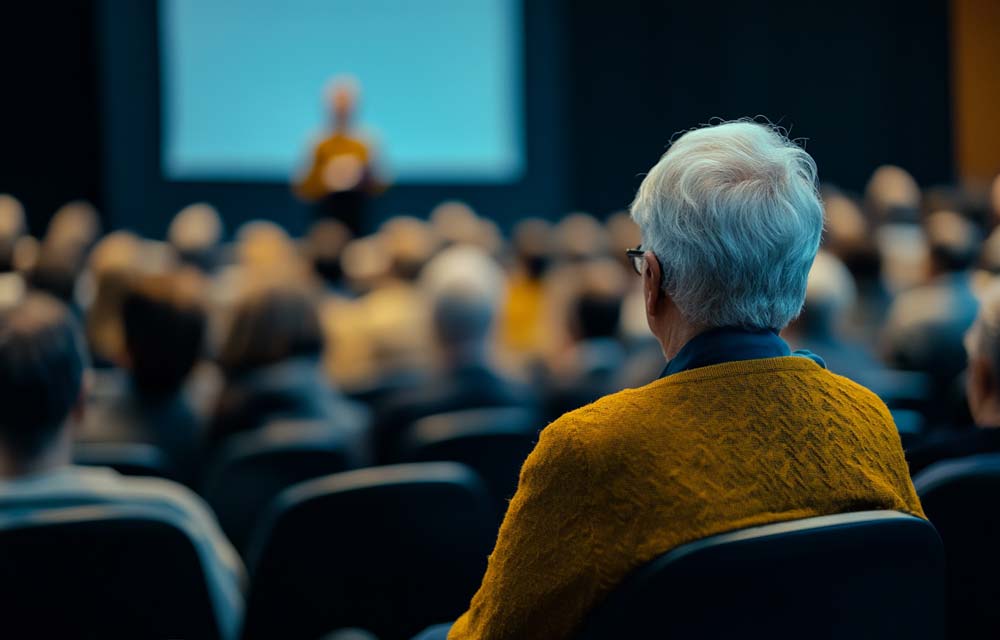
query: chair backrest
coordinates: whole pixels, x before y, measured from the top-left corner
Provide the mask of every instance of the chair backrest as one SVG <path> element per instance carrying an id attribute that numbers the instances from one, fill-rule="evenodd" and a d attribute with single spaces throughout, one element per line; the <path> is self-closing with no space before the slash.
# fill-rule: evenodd
<path id="1" fill-rule="evenodd" d="M 171 510 L 150 506 L 97 505 L 0 516 L 0 600 L 3 610 L 3 632 L 6 637 L 57 638 L 203 638 L 225 638 L 224 624 L 213 604 L 205 572 L 186 522 Z"/>
<path id="2" fill-rule="evenodd" d="M 751 528 L 713 536 L 675 548 L 636 571 L 593 611 L 578 638 L 737 638 L 943 638 L 944 629 L 944 572 L 942 544 L 933 527 L 922 519 L 892 511 L 873 511 L 812 518 Z"/>
<path id="3" fill-rule="evenodd" d="M 73 455 L 74 463 L 81 465 L 111 467 L 123 475 L 136 476 L 150 476 L 175 479 L 175 470 L 167 456 L 160 448 L 152 444 L 131 442 L 80 442 L 74 444 Z"/>
<path id="4" fill-rule="evenodd" d="M 482 482 L 472 470 L 455 463 L 424 463 L 369 468 L 338 474 L 296 485 L 279 496 L 250 553 L 251 586 L 243 639 L 282 638 L 288 640 L 316 638 L 335 628 L 358 627 L 374 632 L 380 639 L 409 638 L 430 624 L 457 617 L 466 607 L 481 581 L 495 538 L 495 512 Z"/>
<path id="5" fill-rule="evenodd" d="M 1000 454 L 983 454 L 935 463 L 914 477 L 914 484 L 926 514 L 939 532 L 945 545 L 947 568 L 949 637 L 960 638 L 983 637 L 1000 637 L 1000 513 L 995 505 L 1000 492 Z"/>
<path id="6" fill-rule="evenodd" d="M 422 419 L 413 424 L 404 435 L 401 442 L 402 462 L 445 461 L 460 462 L 472 468 L 482 477 L 501 514 L 505 511 L 507 503 L 516 490 L 521 466 L 534 447 L 541 426 L 535 412 L 524 408 L 512 407 L 465 410 L 439 414 Z"/>
<path id="7" fill-rule="evenodd" d="M 352 444 L 341 431 L 323 422 L 311 421 L 278 421 L 256 430 L 232 436 L 224 445 L 207 473 L 202 494 L 215 513 L 223 530 L 238 550 L 244 552 L 256 525 L 274 498 L 283 490 L 299 482 L 347 470 L 358 466 Z"/>

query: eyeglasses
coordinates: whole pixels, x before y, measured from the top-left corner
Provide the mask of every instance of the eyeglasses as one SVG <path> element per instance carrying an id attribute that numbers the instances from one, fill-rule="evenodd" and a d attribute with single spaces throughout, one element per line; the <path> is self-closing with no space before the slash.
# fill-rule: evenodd
<path id="1" fill-rule="evenodd" d="M 641 276 L 642 276 L 645 259 L 645 250 L 640 246 L 626 250 L 626 254 L 630 261 L 636 273 Z"/>

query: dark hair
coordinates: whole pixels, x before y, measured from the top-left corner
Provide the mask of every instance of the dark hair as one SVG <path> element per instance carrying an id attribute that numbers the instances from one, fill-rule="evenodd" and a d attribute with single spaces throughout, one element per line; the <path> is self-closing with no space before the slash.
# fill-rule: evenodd
<path id="1" fill-rule="evenodd" d="M 152 395 L 162 395 L 176 392 L 191 371 L 201 354 L 206 327 L 206 316 L 201 299 L 201 281 L 193 272 L 168 275 L 152 275 L 139 278 L 130 284 L 122 302 L 122 319 L 125 345 L 131 376 L 139 392 Z"/>
<path id="2" fill-rule="evenodd" d="M 618 331 L 621 312 L 622 299 L 618 296 L 604 293 L 585 292 L 577 300 L 574 307 L 575 316 L 574 323 L 580 339 L 590 339 L 616 336 Z"/>
<path id="3" fill-rule="evenodd" d="M 0 441 L 10 454 L 19 459 L 30 459 L 40 454 L 54 439 L 80 397 L 83 378 L 88 362 L 81 331 L 69 310 L 52 296 L 33 292 L 15 306 L 0 313 L 0 435 Z"/>
<path id="4" fill-rule="evenodd" d="M 228 375 L 241 374 L 257 368 L 277 363 L 290 358 L 303 356 L 318 357 L 323 351 L 323 340 L 317 308 L 309 292 L 302 287 L 267 285 L 251 291 L 237 303 L 233 319 L 217 360 Z"/>

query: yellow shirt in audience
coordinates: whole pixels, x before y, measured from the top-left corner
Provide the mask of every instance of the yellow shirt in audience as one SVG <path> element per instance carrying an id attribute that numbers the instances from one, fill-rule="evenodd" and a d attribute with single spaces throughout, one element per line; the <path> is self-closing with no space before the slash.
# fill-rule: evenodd
<path id="1" fill-rule="evenodd" d="M 631 571 L 679 544 L 734 529 L 834 513 L 889 508 L 925 517 L 909 476 L 898 434 L 886 406 L 871 392 L 803 357 L 789 356 L 731 362 L 682 371 L 638 389 L 626 390 L 567 414 L 546 428 L 522 469 L 519 487 L 504 521 L 481 587 L 468 610 L 454 625 L 448 638 L 566 638 L 576 630 L 589 610 Z"/>

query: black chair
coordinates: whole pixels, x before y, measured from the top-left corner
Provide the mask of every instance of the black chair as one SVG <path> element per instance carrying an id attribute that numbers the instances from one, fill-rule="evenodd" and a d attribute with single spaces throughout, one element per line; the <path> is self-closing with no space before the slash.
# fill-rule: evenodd
<path id="1" fill-rule="evenodd" d="M 460 462 L 472 468 L 482 477 L 501 515 L 505 512 L 507 503 L 517 489 L 520 469 L 536 443 L 540 426 L 535 412 L 523 408 L 506 407 L 476 409 L 439 414 L 419 420 L 408 429 L 401 440 L 401 462 L 449 461 Z"/>
<path id="2" fill-rule="evenodd" d="M 184 519 L 169 509 L 131 505 L 102 505 L 45 510 L 27 515 L 0 515 L 0 600 L 3 610 L 3 635 L 9 638 L 84 638 L 214 639 L 232 637 L 233 624 L 215 608 L 202 563 Z"/>
<path id="3" fill-rule="evenodd" d="M 938 530 L 945 544 L 947 567 L 949 638 L 1000 638 L 1000 509 L 995 508 L 1000 492 L 1000 454 L 982 454 L 934 463 L 914 477 L 914 485 L 920 497 L 925 513 Z"/>
<path id="4" fill-rule="evenodd" d="M 74 444 L 73 453 L 74 463 L 79 465 L 111 467 L 123 475 L 136 476 L 149 476 L 176 479 L 176 475 L 171 463 L 165 453 L 155 445 L 143 443 L 123 442 L 80 442 Z"/>
<path id="5" fill-rule="evenodd" d="M 812 518 L 745 529 L 702 539 L 673 549 L 630 575 L 589 617 L 577 638 L 834 638 L 839 639 L 878 638 L 939 639 L 944 637 L 944 561 L 942 544 L 933 526 L 922 519 L 892 511 L 872 511 Z"/>
<path id="6" fill-rule="evenodd" d="M 368 468 L 334 475 L 297 485 L 280 495 L 253 546 L 251 556 L 251 587 L 243 636 L 245 640 L 280 638 L 289 640 L 317 638 L 334 629 L 360 627 L 375 633 L 381 640 L 409 637 L 432 623 L 455 618 L 466 609 L 483 576 L 495 538 L 495 514 L 483 483 L 471 469 L 455 463 L 426 463 Z"/>
<path id="7" fill-rule="evenodd" d="M 356 443 L 350 442 L 341 431 L 323 422 L 309 421 L 277 421 L 259 429 L 235 435 L 226 442 L 206 475 L 202 494 L 215 513 L 224 532 L 237 549 L 244 552 L 256 525 L 272 501 L 282 490 L 303 481 L 355 468 L 360 464 Z"/>

